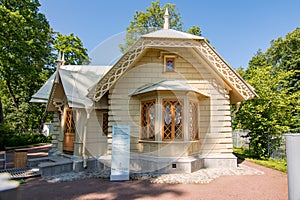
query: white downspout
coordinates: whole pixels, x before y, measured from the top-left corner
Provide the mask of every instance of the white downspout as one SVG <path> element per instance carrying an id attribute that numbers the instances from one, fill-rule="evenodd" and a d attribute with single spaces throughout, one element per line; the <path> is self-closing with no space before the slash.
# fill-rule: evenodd
<path id="1" fill-rule="evenodd" d="M 87 115 L 86 121 L 84 126 L 83 139 L 82 138 L 83 144 L 82 150 L 83 160 L 83 166 L 85 170 L 87 167 L 87 162 L 86 147 L 86 141 L 87 127 L 88 121 L 90 117 L 90 110 L 88 109 L 86 109 Z"/>

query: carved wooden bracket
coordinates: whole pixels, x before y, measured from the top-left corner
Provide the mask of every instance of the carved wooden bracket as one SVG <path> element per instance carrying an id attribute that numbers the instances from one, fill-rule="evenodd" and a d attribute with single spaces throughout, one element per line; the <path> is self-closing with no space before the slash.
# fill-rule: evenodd
<path id="1" fill-rule="evenodd" d="M 64 101 L 55 99 L 53 101 L 53 106 L 54 104 L 55 108 L 57 108 L 60 114 L 63 114 L 64 105 Z"/>

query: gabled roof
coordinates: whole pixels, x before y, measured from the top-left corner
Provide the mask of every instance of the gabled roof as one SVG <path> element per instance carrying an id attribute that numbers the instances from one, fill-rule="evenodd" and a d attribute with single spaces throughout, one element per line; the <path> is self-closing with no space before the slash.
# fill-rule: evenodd
<path id="1" fill-rule="evenodd" d="M 92 100 L 86 97 L 86 96 L 88 92 L 88 88 L 92 86 L 110 67 L 104 66 L 70 66 L 62 70 L 60 68 L 59 73 L 65 93 L 70 107 L 77 107 L 88 106 L 93 104 Z"/>
<path id="2" fill-rule="evenodd" d="M 32 96 L 31 102 L 43 103 L 47 103 L 49 100 L 49 98 L 54 95 L 52 93 L 50 97 L 51 90 L 54 94 L 56 90 L 53 90 L 55 82 L 55 79 L 59 77 L 67 99 L 68 103 L 70 107 L 87 107 L 93 104 L 92 100 L 86 97 L 88 92 L 88 88 L 92 87 L 106 72 L 112 66 L 101 66 L 67 65 L 65 66 L 61 66 L 59 70 L 54 73 L 48 80 L 40 89 L 37 93 Z"/>
<path id="3" fill-rule="evenodd" d="M 238 98 L 231 102 L 233 103 L 251 99 L 257 97 L 257 95 L 252 87 L 246 83 L 234 69 L 228 65 L 220 55 L 208 44 L 204 38 L 186 33 L 168 29 L 164 29 L 141 36 L 140 38 L 114 65 L 97 83 L 89 92 L 88 96 L 95 101 L 99 101 L 102 97 L 117 81 L 129 68 L 134 62 L 140 58 L 144 51 L 148 48 L 176 47 L 181 48 L 191 48 L 205 60 L 209 65 L 231 88 L 233 93 Z"/>
<path id="4" fill-rule="evenodd" d="M 56 74 L 56 73 L 57 72 L 53 73 L 43 86 L 31 97 L 30 103 L 47 103 L 48 101 L 49 95 L 51 91 L 52 87 Z"/>

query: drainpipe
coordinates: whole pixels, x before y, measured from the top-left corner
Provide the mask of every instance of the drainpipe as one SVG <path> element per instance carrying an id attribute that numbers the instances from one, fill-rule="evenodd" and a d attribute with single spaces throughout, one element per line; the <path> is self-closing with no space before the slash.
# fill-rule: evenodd
<path id="1" fill-rule="evenodd" d="M 86 147 L 86 141 L 87 127 L 88 121 L 90 117 L 90 110 L 88 109 L 86 109 L 87 117 L 86 116 L 86 121 L 84 126 L 83 139 L 82 156 L 83 154 L 83 168 L 86 169 L 87 167 L 87 160 L 86 149 L 85 151 Z"/>

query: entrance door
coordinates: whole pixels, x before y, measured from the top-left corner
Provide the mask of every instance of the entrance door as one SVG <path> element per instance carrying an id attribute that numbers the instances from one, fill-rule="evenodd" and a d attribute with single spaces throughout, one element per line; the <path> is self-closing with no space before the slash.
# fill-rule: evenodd
<path id="1" fill-rule="evenodd" d="M 73 154 L 74 150 L 74 144 L 76 132 L 76 130 L 74 122 L 74 114 L 71 108 L 67 107 L 69 108 L 66 108 L 65 114 L 64 135 L 63 149 L 64 153 Z"/>

